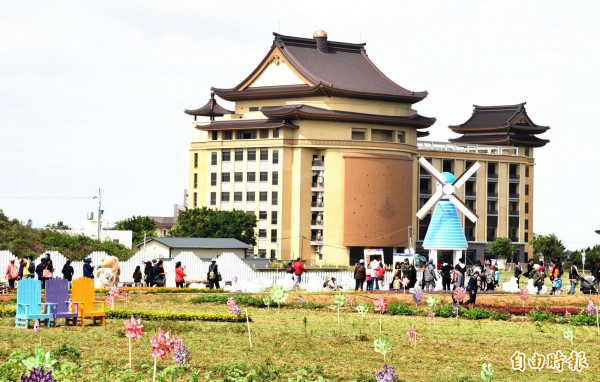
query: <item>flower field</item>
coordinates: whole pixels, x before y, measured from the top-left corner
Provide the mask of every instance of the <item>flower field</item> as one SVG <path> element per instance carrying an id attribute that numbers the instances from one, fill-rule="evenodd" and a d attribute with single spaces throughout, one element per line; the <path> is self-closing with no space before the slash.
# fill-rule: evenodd
<path id="1" fill-rule="evenodd" d="M 393 374 L 406 381 L 480 381 L 483 374 L 494 381 L 592 381 L 600 379 L 600 336 L 595 325 L 595 317 L 587 312 L 589 296 L 532 296 L 524 305 L 518 294 L 479 295 L 477 309 L 460 309 L 454 315 L 449 294 L 425 294 L 418 305 L 411 294 L 315 293 L 290 292 L 282 302 L 283 296 L 257 295 L 150 293 L 130 293 L 127 301 L 116 300 L 114 310 L 108 309 L 106 326 L 66 327 L 61 321 L 58 328 L 16 329 L 10 313 L 15 303 L 0 304 L 0 381 L 19 381 L 21 374 L 29 374 L 23 361 L 33 362 L 37 344 L 53 358 L 54 379 L 61 381 L 153 381 L 205 381 L 376 381 L 376 375 L 389 377 Z M 535 355 L 565 354 L 562 370 L 526 363 L 524 370 L 518 370 L 520 359 L 530 360 Z M 136 319 L 136 341 L 131 342 L 131 368 L 128 366 L 132 312 Z M 570 369 L 569 359 L 574 350 L 579 357 L 584 351 L 586 362 Z M 585 325 L 575 322 L 573 317 L 585 317 Z M 164 337 L 169 330 L 174 341 Z"/>

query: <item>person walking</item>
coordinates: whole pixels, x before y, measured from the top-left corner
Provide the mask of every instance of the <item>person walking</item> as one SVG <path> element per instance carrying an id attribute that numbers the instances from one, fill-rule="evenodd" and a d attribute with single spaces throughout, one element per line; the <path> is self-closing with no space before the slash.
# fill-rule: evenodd
<path id="1" fill-rule="evenodd" d="M 462 273 L 459 265 L 457 264 L 454 269 L 452 276 L 453 284 L 452 283 L 453 289 L 453 291 L 457 289 L 462 287 L 464 284 L 464 277 Z M 458 303 L 455 299 L 453 293 L 452 295 L 452 299 L 454 304 Z"/>
<path id="2" fill-rule="evenodd" d="M 175 277 L 176 287 L 179 288 L 184 288 L 185 277 L 187 277 L 180 261 L 178 261 L 175 266 Z"/>
<path id="3" fill-rule="evenodd" d="M 568 294 L 574 295 L 576 290 L 577 284 L 578 284 L 581 277 L 579 273 L 575 264 L 572 264 L 570 268 L 569 275 L 570 284 L 570 288 L 568 292 Z"/>
<path id="4" fill-rule="evenodd" d="M 45 287 L 45 283 L 44 272 L 46 268 L 46 264 L 47 260 L 44 256 L 40 261 L 40 264 L 37 265 L 35 269 L 35 274 L 36 272 L 37 277 L 41 282 L 41 288 L 44 289 Z"/>
<path id="5" fill-rule="evenodd" d="M 141 266 L 137 265 L 135 269 L 133 274 L 132 277 L 134 281 L 134 287 L 141 287 L 142 285 L 143 274 L 142 274 L 141 270 Z"/>
<path id="6" fill-rule="evenodd" d="M 70 288 L 72 280 L 74 273 L 74 269 L 71 265 L 71 260 L 67 260 L 61 271 L 62 274 L 64 279 L 68 280 L 69 284 L 68 283 L 69 287 Z"/>
<path id="7" fill-rule="evenodd" d="M 367 265 L 366 274 L 366 290 L 368 291 L 372 291 L 373 289 L 373 281 L 374 283 L 373 276 L 373 271 L 371 268 L 371 264 L 369 264 Z"/>
<path id="8" fill-rule="evenodd" d="M 444 291 L 449 290 L 451 290 L 450 283 L 451 285 L 451 279 L 452 267 L 453 266 L 444 261 L 441 268 L 442 282 L 443 289 Z"/>
<path id="9" fill-rule="evenodd" d="M 521 266 L 521 262 L 519 261 L 517 261 L 515 265 L 514 272 L 514 277 L 516 278 L 516 282 L 519 289 L 520 288 L 519 284 L 521 275 L 522 273 Z"/>
<path id="10" fill-rule="evenodd" d="M 293 265 L 295 278 L 295 285 L 299 285 L 301 281 L 301 277 L 306 271 L 306 270 L 302 261 L 299 257 L 298 257 Z"/>
<path id="11" fill-rule="evenodd" d="M 6 273 L 6 277 L 9 283 L 9 290 L 13 290 L 15 286 L 15 281 L 18 280 L 19 276 L 19 269 L 15 263 L 15 259 L 11 259 L 7 267 Z"/>
<path id="12" fill-rule="evenodd" d="M 219 280 L 219 276 L 218 265 L 216 262 L 216 258 L 213 258 L 210 265 L 209 266 L 207 276 L 209 283 L 209 288 L 211 289 L 215 288 L 220 289 Z"/>
<path id="13" fill-rule="evenodd" d="M 532 280 L 535 271 L 534 268 L 534 260 L 532 259 L 530 259 L 527 264 L 527 269 L 525 273 L 524 274 L 525 277 Z"/>
<path id="14" fill-rule="evenodd" d="M 541 291 L 544 284 L 544 278 L 543 273 L 539 264 L 534 264 L 533 267 L 533 284 L 537 289 L 536 294 L 539 295 Z"/>
<path id="15" fill-rule="evenodd" d="M 154 277 L 153 281 L 153 285 L 155 285 L 158 287 L 164 287 L 166 284 L 166 273 L 163 266 L 163 261 L 159 259 L 155 267 Z"/>
<path id="16" fill-rule="evenodd" d="M 466 272 L 466 264 L 464 263 L 462 258 L 460 258 L 458 263 L 459 269 L 463 277 L 462 278 L 463 282 L 461 286 L 462 287 L 464 287 L 464 284 Z"/>
<path id="17" fill-rule="evenodd" d="M 379 265 L 378 269 L 377 267 L 376 273 L 378 288 L 383 290 L 384 284 L 385 271 L 386 272 L 384 265 L 380 261 Z"/>
<path id="18" fill-rule="evenodd" d="M 144 265 L 145 263 L 144 274 L 144 280 L 146 285 L 144 286 L 149 287 L 150 287 L 152 283 L 153 275 L 152 276 L 153 269 L 152 264 L 150 261 L 143 262 Z"/>
<path id="19" fill-rule="evenodd" d="M 364 259 L 360 259 L 358 263 L 356 265 L 354 270 L 355 286 L 355 290 L 360 290 L 362 291 L 364 286 L 364 282 L 366 278 L 366 269 L 364 263 Z"/>
<path id="20" fill-rule="evenodd" d="M 425 283 L 424 290 L 426 290 L 433 291 L 435 287 L 435 282 L 437 279 L 437 277 L 435 273 L 435 266 L 433 265 L 433 261 L 431 258 L 428 262 L 424 272 L 424 279 Z"/>
<path id="21" fill-rule="evenodd" d="M 83 260 L 84 265 L 83 266 L 83 277 L 88 277 L 86 278 L 94 279 L 94 274 L 93 269 L 92 262 L 91 258 L 87 258 Z"/>
<path id="22" fill-rule="evenodd" d="M 481 273 L 477 270 L 475 270 L 468 280 L 466 291 L 468 292 L 469 296 L 469 300 L 468 300 L 463 304 L 466 305 L 475 305 L 477 293 L 479 288 L 478 287 L 478 279 Z"/>

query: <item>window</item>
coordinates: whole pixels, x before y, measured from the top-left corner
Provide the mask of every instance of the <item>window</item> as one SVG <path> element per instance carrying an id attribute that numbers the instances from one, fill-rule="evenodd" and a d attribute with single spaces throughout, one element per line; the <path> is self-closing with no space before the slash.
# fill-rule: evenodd
<path id="1" fill-rule="evenodd" d="M 235 153 L 235 161 L 238 162 L 243 161 L 243 151 L 241 150 L 236 150 Z"/>
<path id="2" fill-rule="evenodd" d="M 212 136 L 212 140 L 217 140 L 218 138 L 218 131 L 212 131 L 211 136 Z"/>
<path id="3" fill-rule="evenodd" d="M 247 182 L 255 182 L 256 175 L 257 174 L 253 172 L 249 172 L 248 174 L 247 172 Z"/>
<path id="4" fill-rule="evenodd" d="M 525 242 L 529 242 L 529 236 L 528 232 L 525 232 L 524 236 L 524 240 Z"/>
<path id="5" fill-rule="evenodd" d="M 221 201 L 224 202 L 229 202 L 230 200 L 230 193 L 228 192 L 222 192 L 221 197 Z"/>
<path id="6" fill-rule="evenodd" d="M 260 152 L 260 160 L 263 161 L 268 161 L 268 149 L 261 149 Z"/>
<path id="7" fill-rule="evenodd" d="M 397 132 L 397 142 L 400 143 L 405 143 L 405 134 L 406 133 L 398 131 L 400 132 Z"/>
<path id="8" fill-rule="evenodd" d="M 530 204 L 526 203 L 525 202 L 524 211 L 526 214 L 529 213 L 529 205 Z"/>
<path id="9" fill-rule="evenodd" d="M 193 188 L 197 188 L 198 180 L 198 174 L 196 173 L 194 173 L 193 182 Z"/>
<path id="10" fill-rule="evenodd" d="M 243 180 L 243 173 L 241 172 L 235 172 L 234 175 L 234 181 L 237 182 L 242 182 Z"/>
<path id="11" fill-rule="evenodd" d="M 525 219 L 524 222 L 524 229 L 528 229 L 529 227 L 529 223 L 528 219 Z"/>
<path id="12" fill-rule="evenodd" d="M 266 249 L 259 249 L 258 252 L 259 257 L 262 258 L 266 258 Z"/>
<path id="13" fill-rule="evenodd" d="M 225 183 L 230 182 L 230 173 L 226 172 L 225 172 L 223 173 L 222 174 L 222 182 Z"/>
<path id="14" fill-rule="evenodd" d="M 265 192 L 259 192 L 259 201 L 262 202 L 266 202 L 267 200 L 268 194 L 265 190 Z M 266 215 L 265 218 L 266 220 Z"/>
<path id="15" fill-rule="evenodd" d="M 194 153 L 194 168 L 197 168 L 198 166 L 198 153 Z"/>
<path id="16" fill-rule="evenodd" d="M 193 207 L 196 208 L 197 206 L 197 194 L 195 191 L 193 194 Z"/>
<path id="17" fill-rule="evenodd" d="M 275 249 L 271 249 L 270 251 L 271 259 L 276 259 L 276 251 Z"/>
<path id="18" fill-rule="evenodd" d="M 393 132 L 392 130 L 388 130 L 372 129 L 371 132 L 371 140 L 374 141 L 394 142 L 393 136 Z"/>
<path id="19" fill-rule="evenodd" d="M 241 139 L 239 140 L 246 139 L 255 139 L 257 138 L 256 134 L 256 130 L 242 130 L 237 132 L 237 139 Z"/>
<path id="20" fill-rule="evenodd" d="M 227 162 L 230 161 L 231 153 L 229 150 L 226 150 L 222 151 L 222 160 L 223 162 Z"/>
<path id="21" fill-rule="evenodd" d="M 526 184 L 525 187 L 525 195 L 529 195 L 529 185 Z"/>
<path id="22" fill-rule="evenodd" d="M 210 204 L 214 206 L 215 204 L 216 206 L 216 192 L 211 192 L 210 195 Z"/>
<path id="23" fill-rule="evenodd" d="M 273 191 L 272 193 L 272 197 L 271 204 L 273 205 L 277 205 L 278 203 L 278 193 L 277 191 Z"/>
<path id="24" fill-rule="evenodd" d="M 245 212 L 249 215 L 255 215 L 255 212 L 253 211 L 247 211 Z"/>
<path id="25" fill-rule="evenodd" d="M 366 130 L 364 129 L 353 128 L 352 130 L 351 137 L 352 140 L 365 140 L 366 138 Z"/>
<path id="26" fill-rule="evenodd" d="M 261 239 L 263 239 L 267 237 L 266 229 L 259 229 L 258 233 L 258 237 Z"/>
<path id="27" fill-rule="evenodd" d="M 276 171 L 272 172 L 272 185 L 278 185 L 278 173 L 279 172 Z"/>
<path id="28" fill-rule="evenodd" d="M 278 150 L 273 150 L 272 155 L 272 163 L 274 164 L 278 164 L 279 160 L 279 154 Z"/>
<path id="29" fill-rule="evenodd" d="M 217 173 L 211 173 L 211 186 L 216 186 L 217 182 Z"/>
<path id="30" fill-rule="evenodd" d="M 526 166 L 525 169 L 525 177 L 529 177 L 529 173 L 530 169 L 529 171 L 529 166 Z"/>
<path id="31" fill-rule="evenodd" d="M 256 193 L 254 192 L 247 192 L 246 196 L 246 200 L 249 202 L 254 202 L 255 200 Z"/>
<path id="32" fill-rule="evenodd" d="M 454 162 L 453 160 L 449 160 L 446 159 L 442 160 L 442 171 L 444 172 L 448 172 L 453 173 L 454 171 Z"/>
<path id="33" fill-rule="evenodd" d="M 217 165 L 217 152 L 211 152 L 211 165 Z"/>
<path id="34" fill-rule="evenodd" d="M 233 132 L 231 131 L 224 131 L 222 132 L 223 140 L 232 140 L 233 138 Z"/>
<path id="35" fill-rule="evenodd" d="M 268 182 L 268 172 L 260 172 L 260 182 Z"/>
<path id="36" fill-rule="evenodd" d="M 525 156 L 529 157 L 530 155 L 530 150 L 527 146 L 527 148 L 525 148 Z"/>
<path id="37" fill-rule="evenodd" d="M 277 229 L 271 229 L 271 242 L 276 243 L 277 241 Z"/>
<path id="38" fill-rule="evenodd" d="M 279 136 L 279 129 L 274 129 L 273 132 L 273 138 L 278 138 Z"/>
<path id="39" fill-rule="evenodd" d="M 252 161 L 256 160 L 256 150 L 254 149 L 249 149 L 247 153 L 248 157 L 248 161 Z"/>
<path id="40" fill-rule="evenodd" d="M 271 224 L 277 224 L 277 219 L 278 221 L 277 214 L 278 214 L 277 211 L 272 211 L 271 214 Z"/>
<path id="41" fill-rule="evenodd" d="M 243 193 L 241 192 L 234 192 L 234 202 L 240 202 L 242 201 L 242 197 Z"/>
<path id="42" fill-rule="evenodd" d="M 260 138 L 264 139 L 268 138 L 268 136 L 269 130 L 265 129 L 261 130 L 260 131 Z"/>
<path id="43" fill-rule="evenodd" d="M 249 106 L 249 111 L 252 112 L 259 111 L 259 107 L 255 106 L 251 106 L 250 108 Z"/>
<path id="44" fill-rule="evenodd" d="M 265 211 L 259 211 L 259 220 L 266 220 L 267 218 L 267 212 Z"/>

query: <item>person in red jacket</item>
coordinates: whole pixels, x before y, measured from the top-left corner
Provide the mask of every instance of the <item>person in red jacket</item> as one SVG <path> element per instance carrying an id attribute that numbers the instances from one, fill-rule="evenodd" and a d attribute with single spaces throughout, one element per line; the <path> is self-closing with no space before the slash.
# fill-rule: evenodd
<path id="1" fill-rule="evenodd" d="M 301 276 L 306 270 L 302 261 L 300 258 L 297 258 L 293 266 L 294 270 L 295 280 L 296 285 L 299 285 L 301 281 Z"/>
<path id="2" fill-rule="evenodd" d="M 183 288 L 185 280 L 183 279 L 187 276 L 184 272 L 184 268 L 179 260 L 176 264 L 175 269 L 175 275 L 176 287 L 181 288 Z"/>

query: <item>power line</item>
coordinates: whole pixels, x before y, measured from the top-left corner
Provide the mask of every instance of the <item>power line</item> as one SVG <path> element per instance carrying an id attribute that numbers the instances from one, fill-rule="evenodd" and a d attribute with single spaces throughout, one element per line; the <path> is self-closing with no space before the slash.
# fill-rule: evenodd
<path id="1" fill-rule="evenodd" d="M 0 199 L 92 199 L 95 197 L 85 196 L 0 196 Z"/>

